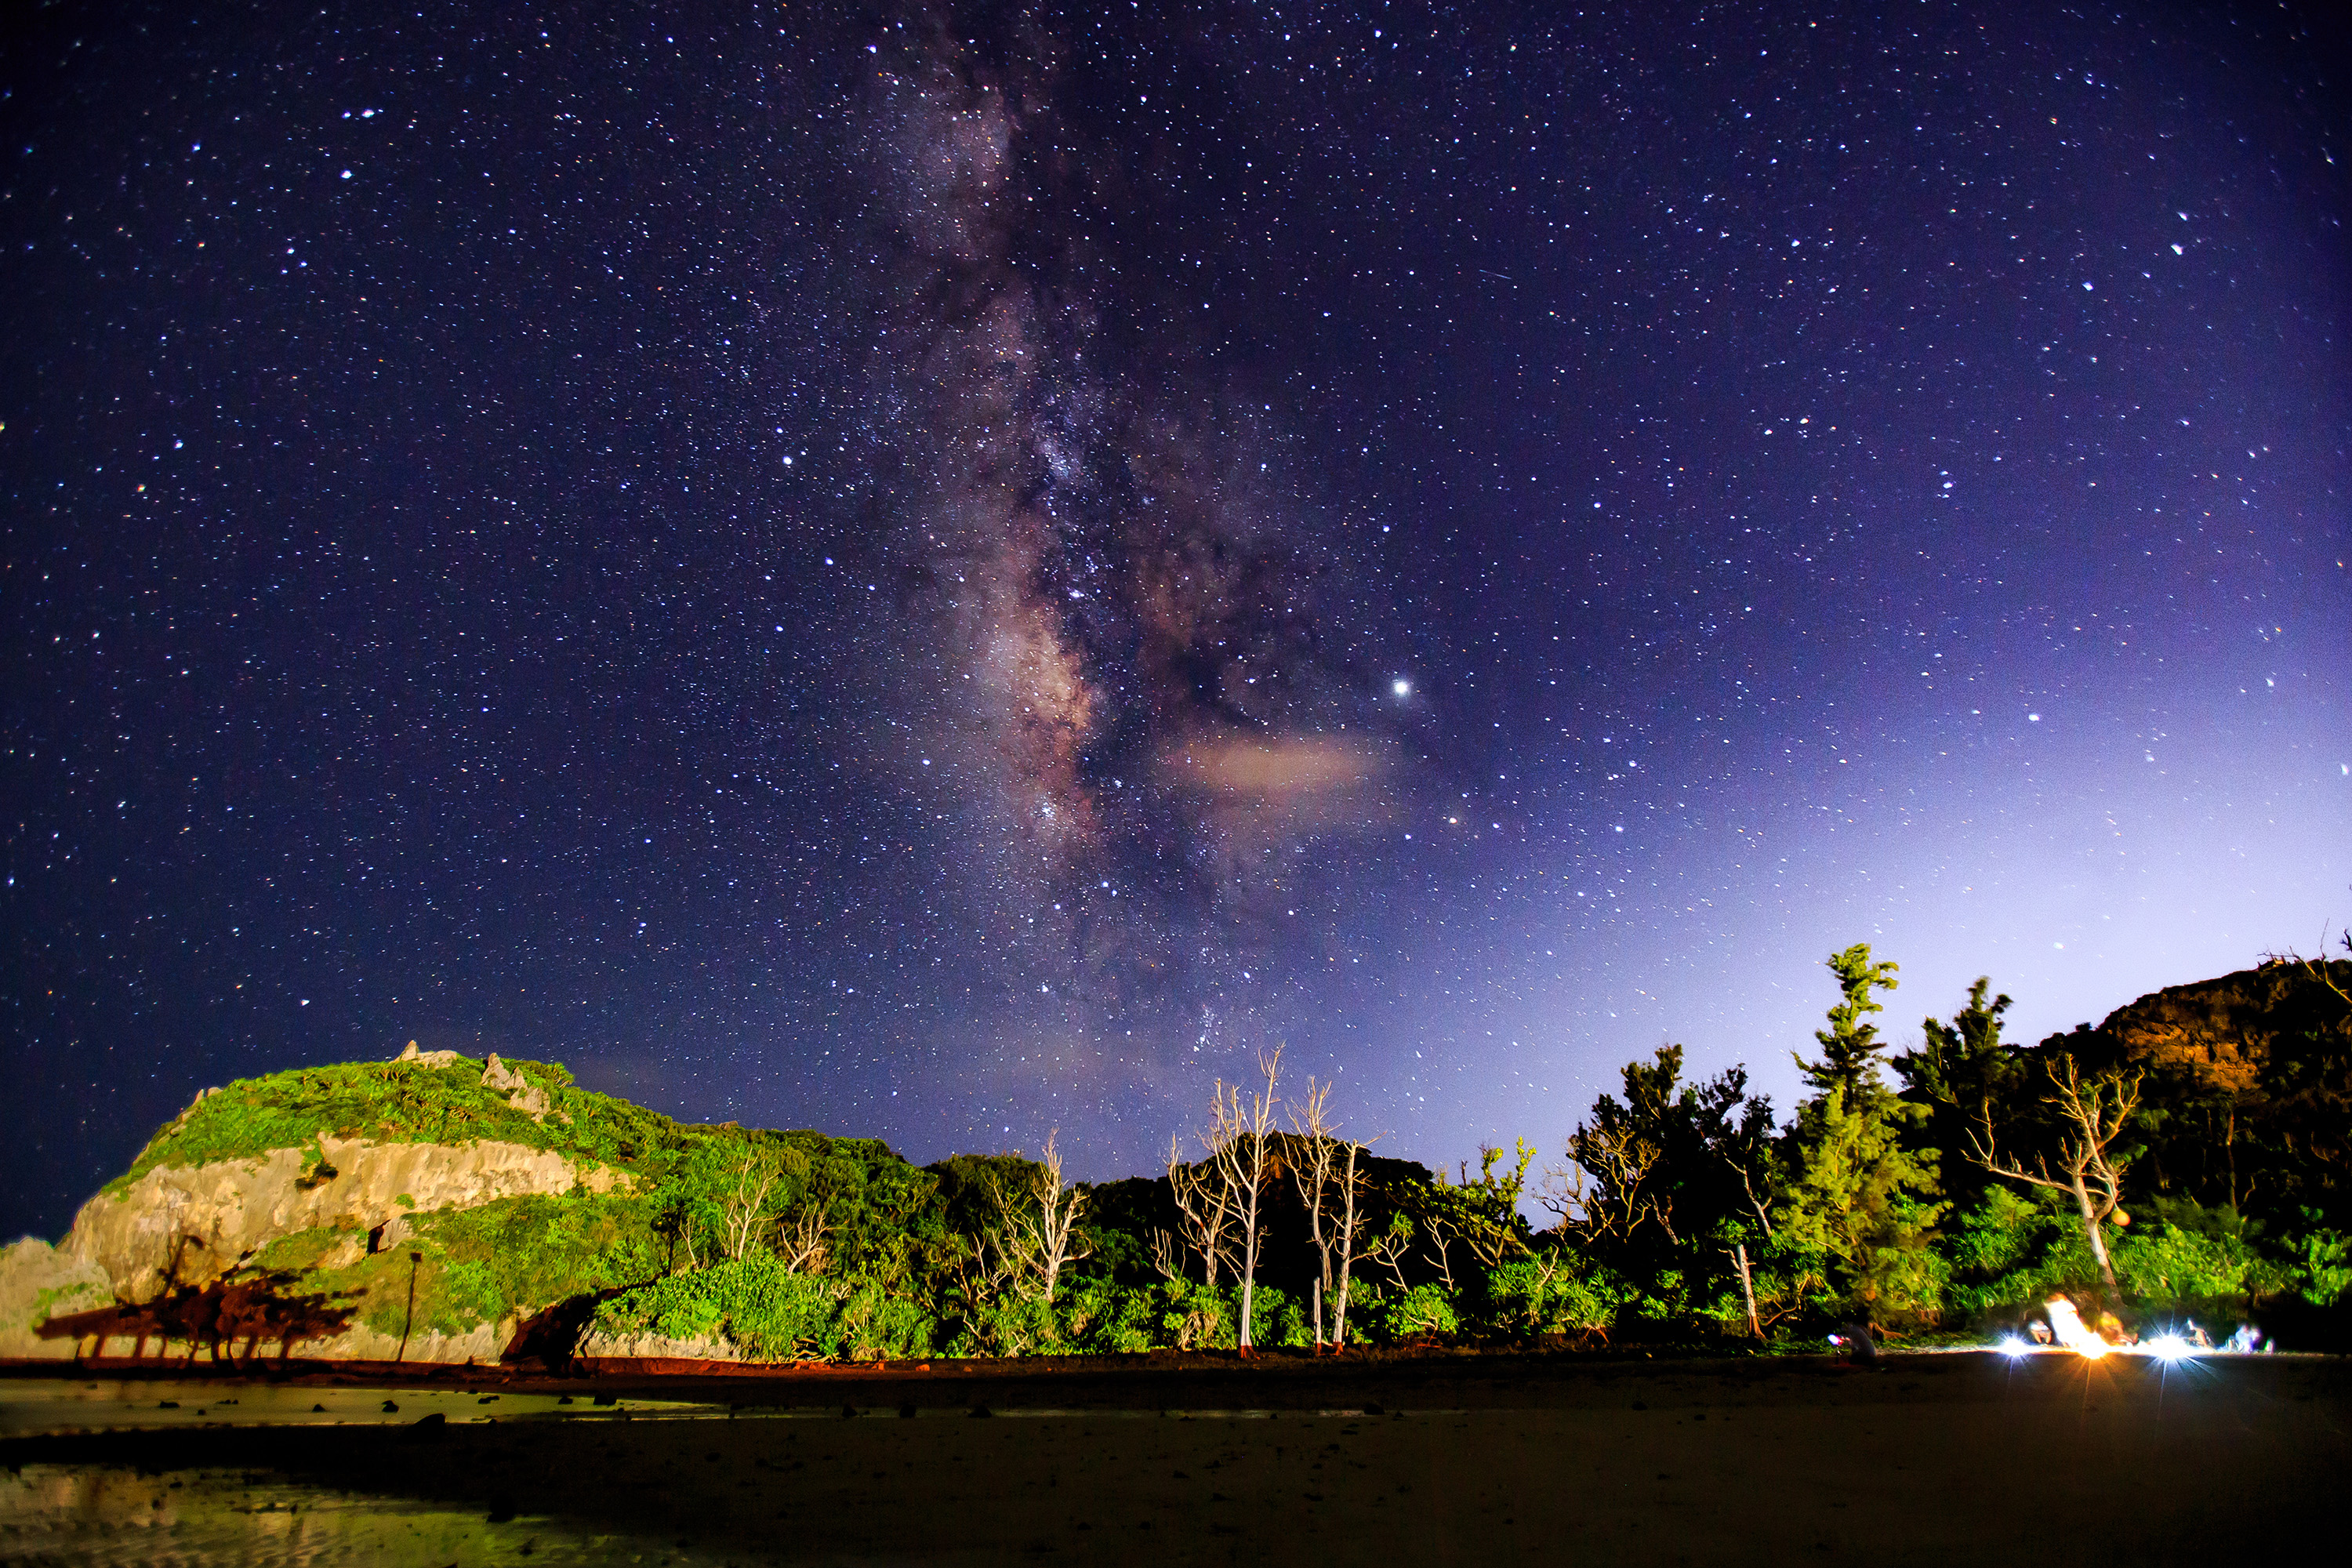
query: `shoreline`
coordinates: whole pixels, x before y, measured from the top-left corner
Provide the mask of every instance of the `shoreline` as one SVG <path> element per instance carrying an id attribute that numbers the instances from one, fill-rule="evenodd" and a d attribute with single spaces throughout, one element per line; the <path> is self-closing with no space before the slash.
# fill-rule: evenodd
<path id="1" fill-rule="evenodd" d="M 2334 1356 L 2240 1357 L 2207 1363 L 1916 1352 L 1888 1357 L 1875 1371 L 1816 1359 L 1526 1363 L 1458 1357 L 1286 1377 L 1253 1366 L 1034 1377 L 891 1373 L 773 1380 L 771 1398 L 743 1402 L 739 1380 L 579 1381 L 572 1388 L 221 1378 L 192 1384 L 234 1405 L 168 1413 L 184 1422 L 0 1436 L 0 1554 L 62 1564 L 133 1560 L 446 1563 L 1032 1562 L 1041 1554 L 1084 1560 L 1236 1563 L 1295 1552 L 1313 1561 L 1705 1563 L 2122 1563 L 2251 1560 L 2324 1540 L 2342 1474 L 2352 1473 L 2352 1361 Z M 152 1405 L 171 1395 L 162 1381 L 56 1378 L 0 1382 L 0 1412 L 47 1390 Z M 240 1418 L 271 1397 L 303 1406 L 309 1425 Z"/>
<path id="2" fill-rule="evenodd" d="M 846 1409 L 1128 1411 L 1189 1410 L 1500 1410 L 1606 1407 L 1637 1386 L 1657 1400 L 1739 1398 L 1765 1404 L 1881 1404 L 1989 1396 L 1989 1391 L 2077 1377 L 2126 1387 L 2223 1377 L 2244 1388 L 2299 1384 L 2352 1399 L 2352 1355 L 2314 1352 L 2201 1355 L 2176 1362 L 2122 1352 L 2094 1360 L 2053 1349 L 2011 1354 L 1987 1348 L 1883 1352 L 1874 1363 L 1822 1355 L 1672 1356 L 1640 1352 L 1383 1352 L 1363 1357 L 1264 1352 L 1245 1361 L 1232 1352 L 1156 1352 L 1147 1356 L 947 1361 L 889 1364 L 805 1363 L 680 1371 L 626 1364 L 554 1373 L 522 1367 L 431 1363 L 270 1362 L 252 1368 L 125 1363 L 0 1363 L 0 1412 L 21 1406 L 40 1389 L 115 1390 L 127 1411 L 131 1389 L 185 1392 L 215 1406 L 245 1391 L 324 1394 L 462 1395 L 543 1400 L 583 1415 L 623 1402 L 745 1413 Z"/>

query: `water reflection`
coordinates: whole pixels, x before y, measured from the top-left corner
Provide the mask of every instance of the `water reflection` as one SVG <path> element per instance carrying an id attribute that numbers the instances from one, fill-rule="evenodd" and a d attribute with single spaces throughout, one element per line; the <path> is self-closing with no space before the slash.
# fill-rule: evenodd
<path id="1" fill-rule="evenodd" d="M 413 1499 L 373 1496 L 303 1484 L 266 1471 L 194 1469 L 143 1474 L 129 1468 L 32 1465 L 0 1476 L 0 1561 L 68 1565 L 252 1563 L 289 1566 L 380 1564 L 440 1568 L 447 1564 L 643 1563 L 690 1568 L 724 1560 L 684 1544 L 585 1528 L 578 1521 L 528 1515 L 507 1517 Z"/>
<path id="2" fill-rule="evenodd" d="M 589 1419 L 639 1415 L 677 1418 L 726 1415 L 727 1407 L 705 1403 L 623 1396 L 603 1405 L 586 1396 L 412 1385 L 353 1386 L 192 1380 L 26 1378 L 0 1380 L 0 1435 L 14 1436 L 91 1431 L 141 1430 L 207 1426 L 409 1425 L 432 1413 L 453 1424 L 539 1419 Z"/>

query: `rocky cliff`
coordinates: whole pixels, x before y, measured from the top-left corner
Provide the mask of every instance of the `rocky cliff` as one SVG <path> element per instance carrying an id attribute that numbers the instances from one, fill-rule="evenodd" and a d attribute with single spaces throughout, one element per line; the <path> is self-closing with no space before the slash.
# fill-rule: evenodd
<path id="1" fill-rule="evenodd" d="M 418 1050 L 414 1043 L 394 1062 L 304 1069 L 204 1091 L 153 1138 L 129 1172 L 84 1205 L 58 1247 L 29 1237 L 0 1253 L 0 1356 L 60 1356 L 100 1343 L 117 1352 L 176 1344 L 188 1353 L 240 1337 L 313 1356 L 492 1361 L 531 1313 L 576 1288 L 593 1258 L 539 1272 L 517 1299 L 482 1278 L 491 1256 L 530 1252 L 532 1233 L 562 1229 L 580 1203 L 626 1202 L 644 1179 L 620 1162 L 690 1131 L 625 1103 L 573 1089 L 562 1068 Z M 642 1215 L 604 1211 L 594 1236 L 606 1241 L 643 1229 Z M 529 1205 L 558 1201 L 554 1220 Z"/>
<path id="2" fill-rule="evenodd" d="M 489 1362 L 511 1353 L 571 1354 L 600 1301 L 714 1252 L 720 1215 L 750 1159 L 775 1205 L 821 1185 L 856 1214 L 870 1186 L 929 1189 L 914 1169 L 877 1142 L 687 1124 L 575 1086 L 561 1066 L 416 1049 L 392 1060 L 293 1069 L 206 1090 L 155 1134 L 125 1173 L 86 1204 L 59 1246 L 29 1238 L 0 1254 L 0 1357 L 87 1354 L 252 1355 Z M 618 1353 L 659 1359 L 721 1357 L 724 1349 L 645 1342 Z"/>
<path id="3" fill-rule="evenodd" d="M 471 1207 L 524 1194 L 561 1194 L 578 1187 L 602 1194 L 629 1185 L 627 1173 L 602 1164 L 583 1166 L 551 1151 L 489 1140 L 465 1143 L 377 1143 L 363 1138 L 341 1139 L 323 1130 L 306 1148 L 279 1148 L 259 1157 L 150 1169 L 123 1190 L 102 1193 L 84 1205 L 60 1250 L 103 1271 L 118 1300 L 145 1303 L 177 1287 L 208 1287 L 282 1238 L 319 1228 L 341 1234 L 340 1252 L 321 1258 L 318 1266 L 331 1268 L 401 1244 L 417 1215 Z"/>
<path id="4" fill-rule="evenodd" d="M 0 1359 L 56 1359 L 72 1356 L 74 1345 L 55 1338 L 42 1339 L 37 1326 L 48 1320 L 106 1307 L 112 1298 L 104 1270 L 56 1249 L 46 1240 L 28 1237 L 0 1249 Z"/>
<path id="5" fill-rule="evenodd" d="M 2109 1014 L 2101 1023 L 2048 1037 L 2042 1047 L 2066 1051 L 2094 1068 L 2116 1067 L 2142 1075 L 2143 1114 L 2136 1130 L 2134 1180 L 2164 1199 L 2223 1208 L 2285 1235 L 2315 1222 L 2352 1228 L 2352 962 L 2309 963 L 2290 959 L 2143 995 Z"/>
<path id="6" fill-rule="evenodd" d="M 2111 1013 L 2095 1031 L 2111 1041 L 2127 1061 L 2193 1080 L 2204 1092 L 2238 1099 L 2255 1095 L 2283 1050 L 2304 1053 L 2352 1042 L 2352 1005 L 2343 994 L 2352 988 L 2352 962 L 2313 964 L 2289 960 L 2268 962 L 2257 968 L 2146 994 Z"/>

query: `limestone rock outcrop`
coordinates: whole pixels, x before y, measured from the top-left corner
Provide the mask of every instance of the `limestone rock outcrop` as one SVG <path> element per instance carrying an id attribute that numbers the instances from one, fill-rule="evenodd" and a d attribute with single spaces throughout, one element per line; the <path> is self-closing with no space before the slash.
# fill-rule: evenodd
<path id="1" fill-rule="evenodd" d="M 276 1149 L 259 1157 L 150 1170 L 119 1194 L 101 1193 L 82 1206 L 59 1252 L 102 1271 L 117 1299 L 132 1304 L 151 1300 L 175 1287 L 201 1287 L 218 1279 L 275 1238 L 318 1226 L 370 1233 L 386 1226 L 376 1245 L 395 1245 L 407 1215 L 450 1208 L 467 1208 L 515 1195 L 562 1194 L 579 1185 L 595 1193 L 627 1189 L 631 1176 L 604 1164 L 583 1168 L 558 1153 L 513 1142 L 422 1143 L 338 1139 L 323 1131 L 311 1147 Z"/>
<path id="2" fill-rule="evenodd" d="M 745 1359 L 742 1352 L 733 1342 L 719 1335 L 682 1339 L 653 1333 L 618 1334 L 592 1331 L 582 1340 L 577 1354 L 586 1360 L 631 1360 L 739 1362 Z"/>
<path id="3" fill-rule="evenodd" d="M 110 1279 L 101 1268 L 50 1246 L 46 1240 L 28 1237 L 0 1249 L 0 1359 L 69 1359 L 77 1347 L 69 1341 L 40 1338 L 35 1331 L 47 1319 L 105 1307 L 112 1300 Z"/>
<path id="4" fill-rule="evenodd" d="M 493 1052 L 488 1056 L 481 1081 L 485 1086 L 506 1093 L 509 1106 L 543 1121 L 552 1107 L 546 1090 L 506 1066 L 498 1054 Z"/>

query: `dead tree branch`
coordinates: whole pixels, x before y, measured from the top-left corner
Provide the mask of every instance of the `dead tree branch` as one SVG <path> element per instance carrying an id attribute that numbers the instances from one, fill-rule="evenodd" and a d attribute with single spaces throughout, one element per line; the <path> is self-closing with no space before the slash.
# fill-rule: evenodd
<path id="1" fill-rule="evenodd" d="M 1274 1152 L 1270 1143 L 1279 1104 L 1276 1089 L 1281 1049 L 1260 1055 L 1258 1064 L 1265 1088 L 1245 1093 L 1240 1086 L 1217 1085 L 1212 1134 L 1203 1140 L 1227 1205 L 1239 1230 L 1242 1251 L 1240 1273 L 1242 1295 L 1237 1346 L 1245 1353 L 1253 1349 L 1252 1324 L 1255 1273 L 1260 1250 L 1262 1198 Z"/>
<path id="2" fill-rule="evenodd" d="M 2031 1170 L 2014 1158 L 2004 1162 L 1997 1155 L 1989 1110 L 1981 1115 L 1981 1130 L 1970 1130 L 1971 1161 L 1996 1175 L 2032 1186 L 2067 1193 L 2075 1198 L 2084 1234 L 2099 1268 L 2109 1309 L 2119 1308 L 2121 1293 L 2104 1234 L 2104 1224 L 2120 1205 L 2122 1173 L 2130 1160 L 2116 1156 L 2113 1147 L 2138 1107 L 2143 1073 L 2109 1071 L 2084 1082 L 2074 1057 L 2066 1055 L 2045 1066 L 2053 1089 L 2043 1102 L 2058 1110 L 2067 1125 L 2054 1170 L 2048 1156 L 2038 1156 Z"/>
<path id="3" fill-rule="evenodd" d="M 728 1258 L 741 1258 L 764 1228 L 772 1215 L 767 1201 L 781 1173 L 781 1163 L 765 1149 L 754 1144 L 746 1146 L 734 1169 L 732 1189 L 722 1202 L 722 1243 Z"/>
<path id="4" fill-rule="evenodd" d="M 1057 1130 L 1048 1135 L 1038 1168 L 1032 1176 L 1026 1203 L 1012 1201 L 998 1186 L 997 1194 L 1006 1253 L 1019 1275 L 1027 1279 L 1048 1304 L 1054 1300 L 1063 1268 L 1091 1255 L 1091 1245 L 1075 1228 L 1087 1203 L 1086 1194 L 1066 1182 L 1064 1162 L 1057 1149 Z"/>

